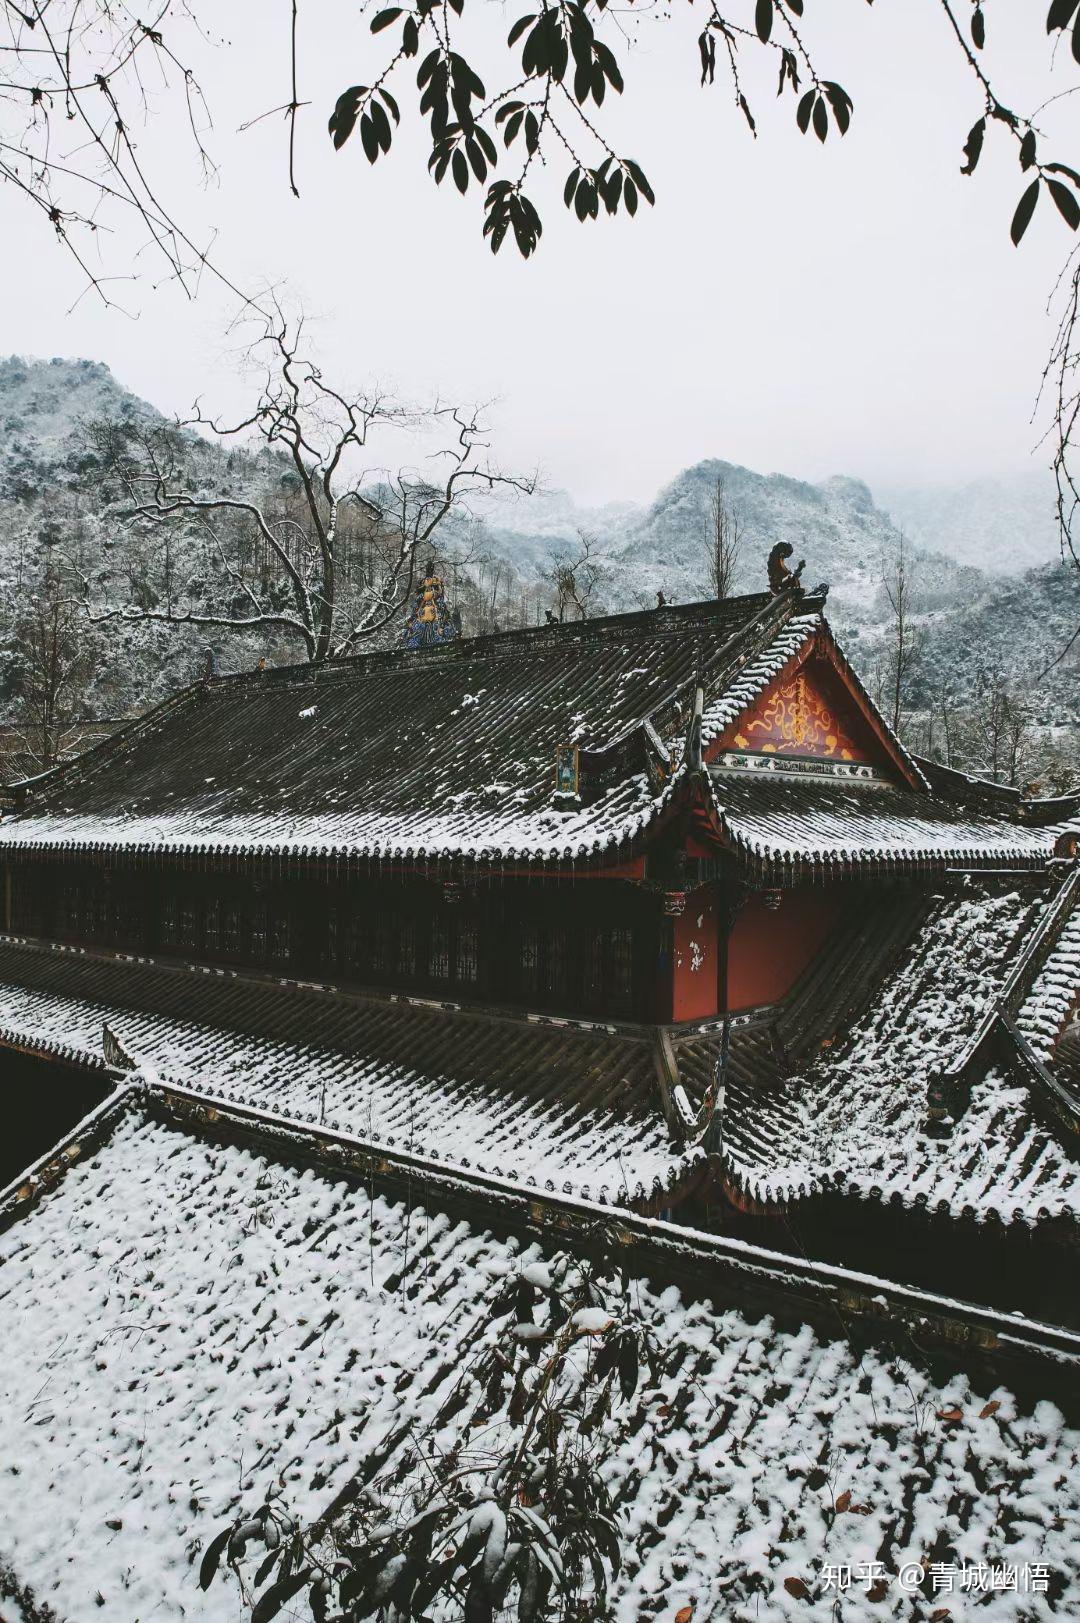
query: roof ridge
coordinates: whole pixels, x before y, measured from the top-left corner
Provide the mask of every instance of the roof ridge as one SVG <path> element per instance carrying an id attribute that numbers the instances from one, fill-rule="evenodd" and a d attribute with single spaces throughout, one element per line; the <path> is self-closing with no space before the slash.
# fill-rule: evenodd
<path id="1" fill-rule="evenodd" d="M 743 621 L 740 629 L 747 628 L 774 599 L 767 592 L 722 599 L 706 599 L 567 622 L 517 628 L 458 639 L 435 647 L 412 650 L 399 646 L 371 650 L 318 662 L 298 661 L 286 665 L 216 674 L 194 685 L 211 689 L 253 682 L 300 680 L 332 673 L 344 675 L 360 668 L 382 669 L 399 664 L 404 670 L 471 659 L 500 658 L 520 653 L 524 649 L 543 651 L 550 648 L 564 658 L 570 648 L 586 649 L 590 643 L 610 641 L 631 630 L 648 631 L 653 638 L 672 639 L 685 634 L 689 626 L 725 619 L 724 608 L 733 604 L 760 604 L 758 610 Z M 820 614 L 825 599 L 806 595 L 799 599 L 800 611 Z"/>

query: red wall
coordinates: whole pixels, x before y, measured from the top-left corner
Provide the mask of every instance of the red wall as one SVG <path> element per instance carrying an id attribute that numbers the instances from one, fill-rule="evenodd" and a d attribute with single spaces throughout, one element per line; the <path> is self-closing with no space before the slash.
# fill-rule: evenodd
<path id="1" fill-rule="evenodd" d="M 716 901 L 711 887 L 704 887 L 687 895 L 685 912 L 673 920 L 674 930 L 673 998 L 672 1020 L 678 1021 L 715 1016 L 718 1011 L 719 953 Z"/>
<path id="2" fill-rule="evenodd" d="M 774 1002 L 785 995 L 813 959 L 838 920 L 841 909 L 840 895 L 827 889 L 811 887 L 784 891 L 778 910 L 769 910 L 760 896 L 752 895 L 737 917 L 727 945 L 727 1010 L 736 1011 Z"/>

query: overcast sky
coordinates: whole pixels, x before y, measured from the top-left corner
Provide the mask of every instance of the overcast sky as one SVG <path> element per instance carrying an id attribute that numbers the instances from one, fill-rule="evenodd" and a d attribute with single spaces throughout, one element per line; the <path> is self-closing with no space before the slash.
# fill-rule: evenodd
<path id="1" fill-rule="evenodd" d="M 1032 466 L 1032 403 L 1049 336 L 1044 301 L 1072 238 L 1045 198 L 1020 251 L 1009 243 L 1008 222 L 1024 184 L 1010 140 L 991 135 L 975 178 L 959 175 L 963 139 L 982 107 L 934 0 L 807 0 L 807 31 L 824 69 L 854 96 L 850 134 L 823 147 L 794 130 L 794 100 L 776 101 L 773 65 L 753 96 L 760 137 L 751 139 L 719 70 L 714 88 L 699 89 L 695 36 L 702 20 L 681 0 L 640 22 L 624 95 L 608 121 L 616 147 L 641 161 L 657 190 L 656 209 L 580 227 L 561 206 L 562 165 L 540 192 L 546 228 L 538 255 L 525 265 L 509 242 L 495 259 L 481 239 L 480 197 L 432 187 L 418 137 L 370 170 L 357 140 L 335 155 L 324 128 L 338 91 L 371 75 L 373 44 L 356 7 L 333 0 L 333 32 L 309 17 L 301 42 L 301 94 L 315 103 L 301 115 L 299 202 L 287 194 L 280 118 L 238 134 L 238 125 L 287 98 L 286 0 L 215 0 L 214 15 L 234 44 L 199 50 L 196 63 L 216 121 L 210 144 L 222 167 L 219 183 L 201 191 L 182 132 L 163 112 L 141 134 L 141 152 L 194 232 L 218 228 L 218 257 L 245 286 L 279 279 L 308 304 L 327 371 L 347 381 L 378 379 L 407 393 L 495 400 L 496 450 L 506 466 L 541 464 L 547 481 L 588 502 L 648 498 L 679 469 L 707 455 L 814 479 L 842 471 L 884 484 L 947 481 Z M 196 394 L 226 409 L 243 403 L 235 358 L 221 335 L 225 308 L 211 287 L 192 305 L 173 287 L 139 286 L 126 295 L 137 320 L 82 298 L 79 277 L 13 192 L 0 189 L 1 257 L 0 348 L 103 359 L 122 382 L 166 411 L 186 411 Z M 1002 94 L 1023 110 L 1077 79 L 1066 50 L 1051 75 L 1040 5 L 991 8 L 988 59 Z M 1049 154 L 1077 164 L 1076 117 L 1067 99 L 1041 121 L 1058 135 Z M 480 7 L 477 28 L 502 34 L 521 8 Z"/>

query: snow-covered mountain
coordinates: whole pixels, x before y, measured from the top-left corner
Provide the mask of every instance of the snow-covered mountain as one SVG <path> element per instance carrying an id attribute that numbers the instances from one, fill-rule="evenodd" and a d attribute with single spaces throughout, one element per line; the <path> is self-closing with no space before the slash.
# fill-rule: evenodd
<path id="1" fill-rule="evenodd" d="M 530 615 L 539 614 L 553 555 L 574 553 L 580 532 L 594 537 L 607 570 L 596 608 L 623 609 L 652 604 L 659 589 L 673 602 L 700 598 L 708 591 L 707 521 L 718 479 L 738 517 L 742 541 L 736 587 L 747 592 L 763 589 L 765 556 L 776 540 L 787 540 L 806 561 L 806 580 L 830 582 L 830 618 L 869 681 L 880 664 L 889 618 L 881 583 L 882 563 L 895 555 L 901 521 L 913 547 L 920 651 L 919 691 L 939 690 L 945 676 L 960 695 L 972 693 L 981 675 L 1002 673 L 1027 689 L 1055 659 L 1080 621 L 1080 574 L 1058 562 L 1045 481 L 1035 475 L 944 490 L 892 489 L 880 503 L 859 479 L 837 476 L 816 484 L 711 458 L 684 470 L 646 507 L 621 502 L 582 508 L 564 491 L 490 501 L 478 514 L 482 527 L 461 525 L 471 556 L 504 561 L 500 593 L 511 622 L 518 581 Z M 126 391 L 102 363 L 82 360 L 26 361 L 0 360 L 0 583 L 9 599 L 15 553 L 49 546 L 79 525 L 90 533 L 89 555 L 127 546 L 123 531 L 101 507 L 100 480 L 82 425 L 97 418 L 150 425 L 163 420 L 153 406 Z M 101 668 L 90 701 L 96 713 L 117 713 L 146 703 L 193 676 L 203 657 L 205 635 L 134 626 L 118 634 L 124 653 Z M 189 473 L 199 486 L 260 498 L 280 477 L 280 466 L 264 454 L 192 440 Z M 1040 709 L 1047 721 L 1071 722 L 1080 712 L 1076 650 L 1056 663 L 1040 692 Z M 217 644 L 225 668 L 255 658 L 251 640 L 223 633 Z M 1029 559 L 1040 567 L 1019 575 Z M 0 704 L 9 692 L 0 680 Z"/>
<path id="2" fill-rule="evenodd" d="M 27 360 L 14 356 L 0 360 L 0 498 L 29 501 L 56 485 L 71 486 L 80 476 L 83 451 L 79 443 L 80 424 L 92 420 L 131 421 L 146 425 L 163 420 L 160 413 L 121 386 L 105 364 L 89 360 L 54 359 L 50 361 Z"/>
<path id="3" fill-rule="evenodd" d="M 681 472 L 660 494 L 611 553 L 627 604 L 643 592 L 651 600 L 658 589 L 670 599 L 683 600 L 704 595 L 708 578 L 707 527 L 710 501 L 721 479 L 726 500 L 738 517 L 742 541 L 735 582 L 741 591 L 760 591 L 765 583 L 765 559 L 776 541 L 791 542 L 797 559 L 806 558 L 806 583 L 829 582 L 833 615 L 842 623 L 863 625 L 881 619 L 881 564 L 895 554 L 900 535 L 890 518 L 877 507 L 868 486 L 855 478 L 836 476 L 816 485 L 779 474 L 766 475 L 713 458 Z M 921 591 L 935 602 L 978 591 L 982 583 L 977 573 L 963 569 L 938 552 L 926 552 L 919 565 Z"/>
<path id="4" fill-rule="evenodd" d="M 939 550 L 958 562 L 970 564 L 990 572 L 1015 575 L 1050 562 L 1059 555 L 1054 482 L 1050 469 L 1040 468 L 1012 475 L 938 486 L 878 486 L 875 499 L 917 546 Z"/>

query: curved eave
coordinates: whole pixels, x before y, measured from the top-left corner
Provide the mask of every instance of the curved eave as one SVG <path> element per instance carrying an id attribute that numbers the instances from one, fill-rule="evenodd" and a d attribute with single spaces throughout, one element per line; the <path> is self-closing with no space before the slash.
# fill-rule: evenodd
<path id="1" fill-rule="evenodd" d="M 338 867 L 360 866 L 411 867 L 436 869 L 501 869 L 525 867 L 545 873 L 569 865 L 601 866 L 639 856 L 684 808 L 688 797 L 688 775 L 680 767 L 657 796 L 605 834 L 560 844 L 444 845 L 294 841 L 187 840 L 129 841 L 48 837 L 6 840 L 0 823 L 0 860 L 17 860 L 20 856 L 73 858 L 82 856 L 134 860 L 146 863 L 167 860 L 214 862 L 280 862 L 284 864 L 322 863 Z"/>

